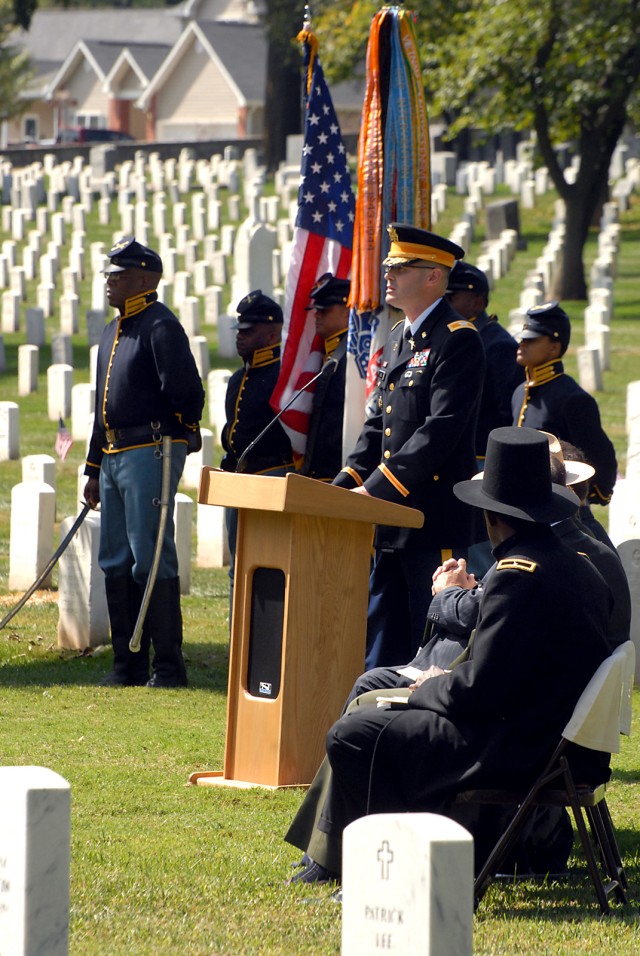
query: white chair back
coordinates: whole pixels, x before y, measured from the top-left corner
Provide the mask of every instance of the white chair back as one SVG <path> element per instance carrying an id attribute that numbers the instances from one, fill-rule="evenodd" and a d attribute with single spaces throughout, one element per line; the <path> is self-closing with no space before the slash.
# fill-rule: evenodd
<path id="1" fill-rule="evenodd" d="M 631 694 L 635 664 L 635 649 L 632 641 L 628 641 L 621 645 L 600 665 L 579 699 L 573 713 L 562 734 L 564 738 L 586 748 L 607 753 L 618 753 L 620 749 L 620 733 L 630 734 L 631 724 Z"/>

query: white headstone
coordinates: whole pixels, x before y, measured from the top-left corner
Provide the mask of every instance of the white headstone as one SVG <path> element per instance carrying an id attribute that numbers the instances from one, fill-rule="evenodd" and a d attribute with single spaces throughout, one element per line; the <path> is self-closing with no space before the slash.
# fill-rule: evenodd
<path id="1" fill-rule="evenodd" d="M 30 766 L 0 767 L 0 887 L 2 904 L 0 908 L 0 952 L 13 956 L 67 956 L 69 939 L 70 821 L 70 785 L 61 776 L 47 768 Z"/>
<path id="2" fill-rule="evenodd" d="M 188 495 L 178 492 L 175 497 L 174 512 L 175 538 L 181 594 L 190 594 L 192 541 L 193 501 Z"/>
<path id="3" fill-rule="evenodd" d="M 228 382 L 232 372 L 228 369 L 215 369 L 210 372 L 207 379 L 207 384 L 209 421 L 213 427 L 218 442 L 220 442 L 222 431 L 226 422 L 225 404 L 225 400 Z"/>
<path id="4" fill-rule="evenodd" d="M 181 486 L 185 488 L 196 489 L 199 487 L 201 469 L 204 466 L 212 467 L 214 459 L 214 450 L 213 435 L 210 429 L 201 428 L 202 443 L 202 447 L 200 451 L 191 453 L 187 458 L 181 481 Z"/>
<path id="5" fill-rule="evenodd" d="M 230 565 L 230 557 L 224 513 L 225 509 L 219 506 L 198 503 L 196 515 L 197 525 L 197 540 L 196 561 L 197 567 L 218 568 Z"/>
<path id="6" fill-rule="evenodd" d="M 59 613 L 57 637 L 59 647 L 78 649 L 98 646 L 109 642 L 110 629 L 103 573 L 98 564 L 98 553 L 100 533 L 100 512 L 89 512 L 60 558 L 59 567 L 59 594 L 58 605 Z M 61 522 L 60 531 L 61 540 L 69 531 L 76 517 L 67 517 Z"/>
<path id="7" fill-rule="evenodd" d="M 12 488 L 11 499 L 10 554 L 9 589 L 27 589 L 44 570 L 53 552 L 53 536 L 55 516 L 55 491 L 49 484 L 32 481 L 18 483 Z M 43 588 L 49 587 L 52 581 L 49 574 L 42 584 Z"/>
<path id="8" fill-rule="evenodd" d="M 19 396 L 25 396 L 37 390 L 38 384 L 39 350 L 37 346 L 33 345 L 21 345 L 18 349 L 18 392 Z"/>
<path id="9" fill-rule="evenodd" d="M 53 364 L 47 370 L 47 379 L 48 395 L 47 400 L 49 420 L 58 422 L 59 417 L 66 418 L 71 414 L 71 393 L 73 382 L 73 367 L 68 364 Z"/>
<path id="10" fill-rule="evenodd" d="M 25 455 L 22 460 L 22 481 L 36 481 L 48 484 L 55 490 L 56 486 L 56 461 L 52 456 L 44 454 Z"/>
<path id="11" fill-rule="evenodd" d="M 17 403 L 11 402 L 0 402 L 0 461 L 9 460 L 19 459 L 19 407 Z"/>
<path id="12" fill-rule="evenodd" d="M 201 379 L 206 380 L 209 373 L 209 360 L 208 343 L 206 337 L 201 335 L 190 337 L 189 343 L 191 352 L 194 358 Z"/>
<path id="13" fill-rule="evenodd" d="M 73 386 L 71 392 L 71 433 L 74 440 L 84 441 L 90 436 L 89 425 L 90 419 L 94 410 L 95 394 L 95 387 L 90 383 L 80 383 Z"/>
<path id="14" fill-rule="evenodd" d="M 473 841 L 471 835 L 461 826 L 448 818 L 430 813 L 403 813 L 399 814 L 374 814 L 360 818 L 346 828 L 343 837 L 342 898 L 342 956 L 376 956 L 382 951 L 415 956 L 471 956 L 473 919 Z"/>
<path id="15" fill-rule="evenodd" d="M 597 348 L 590 346 L 585 346 L 577 349 L 578 376 L 581 387 L 590 393 L 603 390 L 602 372 L 600 362 L 600 355 Z"/>

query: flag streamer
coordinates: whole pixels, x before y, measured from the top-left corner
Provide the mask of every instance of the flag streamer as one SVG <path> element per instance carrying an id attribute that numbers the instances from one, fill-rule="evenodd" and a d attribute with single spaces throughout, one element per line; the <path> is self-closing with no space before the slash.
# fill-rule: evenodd
<path id="1" fill-rule="evenodd" d="M 354 235 L 348 349 L 354 357 L 360 376 L 367 379 L 367 394 L 374 385 L 376 361 L 386 338 L 386 323 L 379 323 L 384 307 L 382 262 L 388 252 L 389 242 L 385 227 L 391 221 L 408 222 L 420 228 L 430 228 L 430 171 L 428 123 L 413 16 L 409 11 L 396 7 L 389 7 L 377 12 L 372 21 L 367 52 L 367 81 L 362 116 L 358 158 L 358 184 Z"/>

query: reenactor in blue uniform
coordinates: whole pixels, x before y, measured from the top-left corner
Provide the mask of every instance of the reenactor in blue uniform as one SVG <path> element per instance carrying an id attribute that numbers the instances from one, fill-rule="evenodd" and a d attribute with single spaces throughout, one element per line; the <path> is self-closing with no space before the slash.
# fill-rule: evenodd
<path id="1" fill-rule="evenodd" d="M 529 309 L 519 340 L 516 361 L 526 369 L 526 381 L 517 388 L 512 397 L 513 425 L 547 431 L 579 448 L 596 471 L 590 485 L 588 503 L 606 505 L 610 500 L 617 476 L 617 461 L 612 443 L 602 428 L 599 410 L 595 399 L 572 378 L 565 373 L 561 358 L 569 346 L 571 330 L 569 317 L 556 301 Z"/>
<path id="2" fill-rule="evenodd" d="M 280 359 L 283 312 L 276 302 L 257 289 L 245 296 L 238 304 L 236 348 L 244 365 L 231 376 L 228 383 L 225 401 L 226 423 L 221 436 L 221 443 L 225 453 L 220 464 L 223 470 L 235 472 L 240 458 L 249 445 L 275 417 L 269 402 L 280 372 Z M 292 459 L 290 441 L 281 425 L 277 423 L 266 434 L 242 462 L 242 472 L 254 474 L 282 474 L 282 469 L 291 469 Z"/>
<path id="3" fill-rule="evenodd" d="M 246 295 L 237 305 L 238 320 L 236 324 L 236 348 L 244 366 L 233 373 L 228 383 L 225 399 L 226 422 L 221 437 L 221 443 L 225 453 L 219 466 L 225 471 L 276 476 L 281 476 L 293 468 L 291 443 L 280 422 L 275 422 L 250 451 L 249 446 L 274 419 L 275 414 L 270 405 L 270 399 L 279 375 L 283 318 L 282 308 L 258 288 Z M 230 608 L 232 608 L 237 530 L 237 509 L 226 508 L 225 517 L 230 554 Z"/>
<path id="4" fill-rule="evenodd" d="M 480 406 L 476 436 L 476 455 L 480 460 L 485 457 L 488 434 L 495 428 L 512 424 L 511 402 L 514 390 L 525 379 L 524 369 L 516 362 L 517 342 L 513 337 L 499 322 L 497 315 L 487 313 L 490 293 L 489 282 L 484 272 L 470 263 L 459 261 L 452 269 L 446 293 L 447 300 L 454 310 L 473 323 L 479 333 L 485 350 L 486 362 L 486 373 Z"/>
<path id="5" fill-rule="evenodd" d="M 173 503 L 188 451 L 201 447 L 198 425 L 204 404 L 204 391 L 185 331 L 174 314 L 158 300 L 156 289 L 162 274 L 162 259 L 153 251 L 127 236 L 109 251 L 110 265 L 105 269 L 108 301 L 120 314 L 104 328 L 98 350 L 94 424 L 85 469 L 88 479 L 84 491 L 85 500 L 94 507 L 101 503 L 99 563 L 104 572 L 115 668 L 102 682 L 114 685 L 185 686 L 188 680 L 182 655 L 182 625 L 177 557 L 174 538 Z M 159 566 L 144 624 L 140 652 L 132 653 L 129 648 L 154 555 L 159 526 L 163 463 L 163 436 L 171 436 L 171 472 L 166 524 Z M 149 679 L 149 644 L 154 648 L 153 673 Z"/>
<path id="6" fill-rule="evenodd" d="M 341 469 L 343 461 L 342 453 L 348 323 L 349 312 L 347 305 L 350 289 L 350 280 L 335 277 L 329 272 L 319 278 L 311 291 L 310 304 L 306 309 L 314 313 L 316 333 L 324 342 L 324 352 L 323 363 L 332 358 L 337 362 L 332 373 L 329 369 L 318 381 L 313 392 L 313 403 L 304 457 L 300 470 L 301 474 L 325 481 L 332 481 Z"/>
<path id="7" fill-rule="evenodd" d="M 374 413 L 367 419 L 355 447 L 333 483 L 423 511 L 425 518 L 423 529 L 376 528 L 375 555 L 371 577 L 365 667 L 386 666 L 410 659 L 424 632 L 432 574 L 455 550 L 464 556 L 472 538 L 473 512 L 453 495 L 453 484 L 476 473 L 475 433 L 485 368 L 484 349 L 476 328 L 452 309 L 445 297 L 450 269 L 465 254 L 459 246 L 433 233 L 407 225 L 390 224 L 391 245 L 386 264 L 386 302 L 406 315 L 392 330 L 379 363 Z"/>

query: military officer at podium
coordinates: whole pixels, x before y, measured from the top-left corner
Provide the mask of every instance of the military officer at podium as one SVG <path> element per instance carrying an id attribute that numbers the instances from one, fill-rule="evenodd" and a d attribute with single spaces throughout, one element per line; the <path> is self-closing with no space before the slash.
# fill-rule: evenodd
<path id="1" fill-rule="evenodd" d="M 464 558 L 472 537 L 473 519 L 471 509 L 453 496 L 453 484 L 476 473 L 475 434 L 485 369 L 484 348 L 475 325 L 454 311 L 445 298 L 451 267 L 465 254 L 458 245 L 429 231 L 394 222 L 388 229 L 391 242 L 386 267 L 386 303 L 405 314 L 392 330 L 379 364 L 374 413 L 367 420 L 354 449 L 333 483 L 423 511 L 425 519 L 423 529 L 377 528 L 375 539 L 375 556 L 371 575 L 365 669 L 411 659 L 423 635 L 431 593 L 431 574 L 453 553 Z"/>

